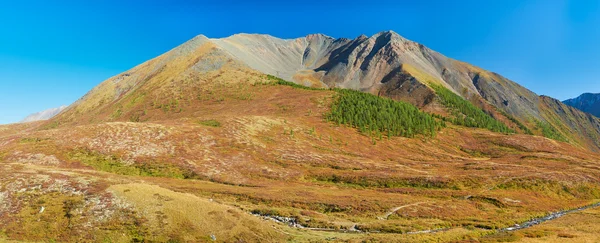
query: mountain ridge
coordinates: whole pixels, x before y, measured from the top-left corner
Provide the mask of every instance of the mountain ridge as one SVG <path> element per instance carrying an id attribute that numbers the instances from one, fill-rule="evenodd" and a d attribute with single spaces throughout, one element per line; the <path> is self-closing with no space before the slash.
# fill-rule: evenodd
<path id="1" fill-rule="evenodd" d="M 272 75 L 306 86 L 326 88 L 348 88 L 407 102 L 434 113 L 444 113 L 432 85 L 441 85 L 474 104 L 491 116 L 520 131 L 531 131 L 544 136 L 544 127 L 548 127 L 567 141 L 578 146 L 600 151 L 600 141 L 594 138 L 600 136 L 599 119 L 581 119 L 583 115 L 565 116 L 558 115 L 566 108 L 558 104 L 544 104 L 547 100 L 522 86 L 497 74 L 463 62 L 449 58 L 421 44 L 407 39 L 393 31 L 383 31 L 368 37 L 362 35 L 354 39 L 334 38 L 321 34 L 312 34 L 292 39 L 281 39 L 267 34 L 237 34 L 222 38 L 209 38 L 203 35 L 199 35 L 162 55 L 138 66 L 101 84 L 106 87 L 100 92 L 91 92 L 86 95 L 96 95 L 97 100 L 86 105 L 91 106 L 102 101 L 102 105 L 118 101 L 121 95 L 128 95 L 148 83 L 152 83 L 148 88 L 153 90 L 166 89 L 164 85 L 172 85 L 178 79 L 184 80 L 193 77 L 201 79 L 212 73 L 238 73 L 239 78 L 253 72 L 255 77 L 261 73 Z M 112 93 L 113 99 L 100 98 L 102 92 Z M 592 136 L 581 134 L 583 130 L 591 132 Z M 65 112 L 73 121 L 75 115 Z M 185 85 L 178 89 L 186 89 Z M 570 119 L 580 119 L 574 122 Z"/>

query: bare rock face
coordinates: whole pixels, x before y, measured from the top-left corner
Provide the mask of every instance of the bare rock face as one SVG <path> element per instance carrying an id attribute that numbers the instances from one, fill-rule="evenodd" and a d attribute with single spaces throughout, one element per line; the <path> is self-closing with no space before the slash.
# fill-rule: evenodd
<path id="1" fill-rule="evenodd" d="M 61 107 L 49 109 L 36 113 L 30 115 L 25 118 L 20 122 L 22 123 L 31 122 L 36 121 L 47 120 L 55 116 L 68 107 L 66 106 L 61 106 Z"/>

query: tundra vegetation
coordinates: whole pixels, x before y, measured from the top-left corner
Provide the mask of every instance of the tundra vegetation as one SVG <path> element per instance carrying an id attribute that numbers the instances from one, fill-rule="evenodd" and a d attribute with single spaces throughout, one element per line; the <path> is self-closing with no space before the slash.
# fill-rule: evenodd
<path id="1" fill-rule="evenodd" d="M 188 73 L 182 80 L 159 76 L 157 89 L 143 87 L 115 102 L 108 91 L 90 99 L 106 100 L 107 106 L 90 103 L 48 121 L 0 126 L 0 228 L 0 241 L 132 242 L 487 242 L 564 240 L 595 241 L 595 235 L 577 224 L 570 228 L 569 222 L 598 219 L 594 211 L 584 211 L 548 224 L 508 233 L 498 230 L 555 212 L 599 202 L 600 156 L 580 147 L 542 137 L 515 133 L 481 110 L 443 90 L 438 90 L 444 113 L 428 113 L 407 103 L 348 90 L 309 88 L 247 70 Z"/>

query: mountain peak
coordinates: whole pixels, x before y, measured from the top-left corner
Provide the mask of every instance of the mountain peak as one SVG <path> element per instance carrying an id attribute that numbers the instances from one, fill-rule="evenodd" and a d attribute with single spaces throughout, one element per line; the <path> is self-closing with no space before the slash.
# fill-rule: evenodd
<path id="1" fill-rule="evenodd" d="M 569 99 L 562 102 L 565 103 L 565 104 L 586 112 L 590 113 L 595 116 L 600 117 L 600 94 L 596 93 L 585 93 L 575 98 Z"/>
<path id="2" fill-rule="evenodd" d="M 582 96 L 600 96 L 600 93 L 588 93 L 590 92 L 582 94 Z"/>
<path id="3" fill-rule="evenodd" d="M 305 37 L 308 38 L 321 38 L 332 39 L 336 39 L 332 37 L 321 33 L 316 33 L 314 34 L 309 34 Z"/>
<path id="4" fill-rule="evenodd" d="M 388 34 L 399 35 L 399 34 L 392 30 L 388 30 L 386 31 L 382 31 L 378 33 Z"/>
<path id="5" fill-rule="evenodd" d="M 209 38 L 202 34 L 198 34 L 200 35 L 196 35 L 193 39 L 192 37 L 192 41 L 194 39 L 207 39 Z"/>
<path id="6" fill-rule="evenodd" d="M 392 30 L 386 30 L 388 31 L 383 31 L 379 32 L 374 35 L 373 36 L 373 37 L 386 36 L 394 37 L 398 37 L 402 38 L 402 36 L 401 36 L 397 33 Z"/>
<path id="7" fill-rule="evenodd" d="M 387 42 L 396 41 L 402 41 L 400 42 L 407 41 L 407 40 L 397 33 L 391 30 L 387 30 L 389 31 L 385 31 L 379 32 L 370 37 L 369 39 L 379 39 L 384 38 Z"/>
<path id="8" fill-rule="evenodd" d="M 291 38 L 280 38 L 269 34 L 255 33 L 238 33 L 222 39 L 229 39 L 242 37 L 245 38 L 257 38 L 268 39 L 287 40 L 291 40 L 300 39 L 303 37 Z M 328 37 L 328 36 L 321 34 L 314 34 L 312 35 L 317 35 L 324 36 Z"/>

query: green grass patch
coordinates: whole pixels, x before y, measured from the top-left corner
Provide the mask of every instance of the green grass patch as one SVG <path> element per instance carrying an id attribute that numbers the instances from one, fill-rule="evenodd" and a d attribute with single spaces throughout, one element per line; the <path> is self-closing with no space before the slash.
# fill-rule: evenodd
<path id="1" fill-rule="evenodd" d="M 221 127 L 221 123 L 219 121 L 211 119 L 212 120 L 207 120 L 199 121 L 198 123 L 205 126 L 216 127 Z"/>
<path id="2" fill-rule="evenodd" d="M 522 239 L 522 235 L 515 232 L 502 232 L 495 234 L 486 236 L 481 238 L 480 242 L 486 243 L 499 242 L 516 242 Z"/>
<path id="3" fill-rule="evenodd" d="M 123 107 L 121 105 L 111 114 L 111 118 L 116 119 L 120 118 L 122 116 L 123 112 Z"/>
<path id="4" fill-rule="evenodd" d="M 503 123 L 493 118 L 482 110 L 460 96 L 454 93 L 448 89 L 440 85 L 432 84 L 431 86 L 436 92 L 444 106 L 450 109 L 453 116 L 453 118 L 447 119 L 454 124 L 468 127 L 485 128 L 493 132 L 510 133 L 514 133 L 515 131 L 509 128 Z"/>
<path id="5" fill-rule="evenodd" d="M 54 121 L 43 125 L 40 129 L 41 130 L 50 130 L 58 128 L 61 124 L 61 123 L 57 121 Z"/>
<path id="6" fill-rule="evenodd" d="M 23 143 L 37 143 L 49 140 L 50 139 L 44 138 L 35 138 L 25 137 L 27 138 L 23 138 L 18 142 Z"/>
<path id="7" fill-rule="evenodd" d="M 536 120 L 537 127 L 542 130 L 542 133 L 544 137 L 559 141 L 565 142 L 569 142 L 568 141 L 554 126 L 549 123 Z"/>
<path id="8" fill-rule="evenodd" d="M 533 135 L 533 133 L 530 129 L 517 119 L 514 117 L 508 114 L 502 110 L 498 109 L 499 112 L 506 117 L 511 121 L 517 125 L 525 134 L 529 135 Z"/>
<path id="9" fill-rule="evenodd" d="M 406 178 L 384 177 L 367 176 L 363 175 L 339 174 L 335 174 L 320 174 L 311 176 L 317 181 L 343 185 L 362 188 L 413 188 L 436 189 L 458 189 L 458 185 L 451 181 L 441 178 Z"/>
<path id="10" fill-rule="evenodd" d="M 501 183 L 496 185 L 494 189 L 505 190 L 518 190 L 522 189 L 559 197 L 564 198 L 591 199 L 596 199 L 600 198 L 600 187 L 594 184 L 588 183 L 578 183 L 576 184 L 554 181 L 538 178 L 520 178 Z"/>
<path id="11" fill-rule="evenodd" d="M 89 151 L 80 150 L 69 153 L 69 156 L 71 160 L 77 161 L 92 167 L 97 170 L 123 175 L 174 178 L 181 179 L 197 179 L 198 175 L 190 169 L 167 163 L 153 162 L 141 162 L 143 163 L 135 162 L 127 162 L 113 155 L 104 155 Z"/>

